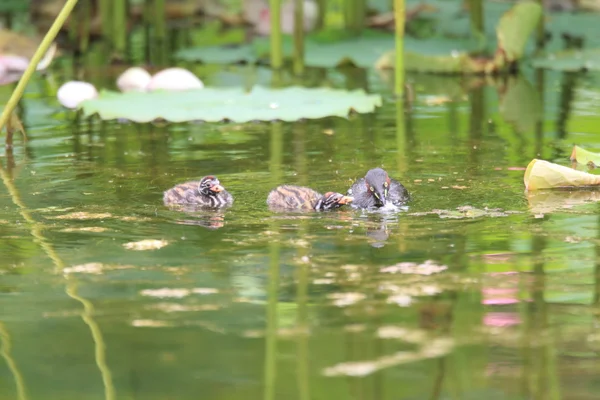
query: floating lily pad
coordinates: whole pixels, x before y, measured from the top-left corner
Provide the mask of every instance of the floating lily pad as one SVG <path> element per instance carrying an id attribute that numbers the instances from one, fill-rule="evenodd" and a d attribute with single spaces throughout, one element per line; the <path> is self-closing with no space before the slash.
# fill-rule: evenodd
<path id="1" fill-rule="evenodd" d="M 517 4 L 504 14 L 497 25 L 497 33 L 498 49 L 494 58 L 472 57 L 467 48 L 453 50 L 444 54 L 429 55 L 410 51 L 409 40 L 405 46 L 404 62 L 406 70 L 447 74 L 464 74 L 493 73 L 504 70 L 522 57 L 528 40 L 532 32 L 539 22 L 541 15 L 541 8 L 539 4 L 531 2 L 523 2 Z M 395 51 L 390 51 L 377 61 L 376 67 L 380 69 L 390 69 L 395 67 Z M 432 40 L 426 40 L 422 43 L 430 42 Z"/>
<path id="2" fill-rule="evenodd" d="M 469 53 L 476 48 L 475 43 L 468 40 L 453 38 L 438 38 L 426 40 L 417 40 L 409 37 L 405 38 L 405 66 L 408 71 L 443 73 L 476 73 L 497 71 L 520 58 L 524 51 L 526 42 L 541 17 L 541 8 L 539 4 L 525 1 L 516 5 L 503 15 L 497 27 L 498 46 L 500 57 L 490 60 L 470 57 Z M 361 37 L 349 37 L 338 41 L 327 40 L 317 35 L 309 36 L 305 43 L 305 64 L 309 66 L 329 68 L 349 63 L 359 67 L 367 68 L 375 66 L 380 69 L 393 68 L 394 52 L 389 50 L 394 48 L 394 35 L 365 31 Z M 229 63 L 239 61 L 255 62 L 261 59 L 268 60 L 270 48 L 268 38 L 262 38 L 245 45 L 218 47 L 204 47 L 181 50 L 175 56 L 186 61 L 201 61 L 209 63 Z M 291 37 L 283 36 L 283 56 L 290 58 L 293 53 L 293 41 Z"/>
<path id="3" fill-rule="evenodd" d="M 317 37 L 308 37 L 305 43 L 305 64 L 309 66 L 328 68 L 337 66 L 341 64 L 350 63 L 359 67 L 372 67 L 379 57 L 395 45 L 393 35 L 368 33 L 364 37 L 343 39 L 338 41 L 324 40 Z M 223 64 L 243 61 L 253 63 L 262 60 L 268 61 L 269 53 L 269 41 L 265 38 L 258 38 L 251 43 L 235 46 L 215 46 L 184 49 L 175 54 L 177 58 L 187 61 L 201 61 L 207 63 Z M 293 53 L 293 39 L 289 36 L 284 36 L 282 45 L 284 57 L 291 58 Z"/>
<path id="4" fill-rule="evenodd" d="M 226 120 L 240 123 L 259 120 L 264 121 L 280 120 L 285 121 L 295 121 L 301 119 L 316 119 L 331 116 L 347 117 L 351 110 L 360 113 L 370 113 L 383 103 L 380 95 L 367 94 L 362 90 L 348 91 L 324 88 L 313 88 L 291 87 L 283 89 L 271 89 L 255 86 L 249 93 L 237 88 L 208 88 L 179 92 L 160 91 L 148 93 L 134 92 L 121 93 L 102 91 L 97 99 L 84 101 L 80 107 L 87 116 L 97 114 L 104 120 L 117 119 L 125 119 L 137 122 L 148 122 L 161 119 L 172 122 L 199 121 L 216 122 Z"/>
<path id="5" fill-rule="evenodd" d="M 247 44 L 243 44 L 239 45 L 217 46 L 210 46 L 187 49 L 180 50 L 176 55 L 177 58 L 187 61 L 200 61 L 212 64 L 228 64 L 242 62 L 256 62 L 258 59 L 252 46 Z"/>
<path id="6" fill-rule="evenodd" d="M 530 2 L 524 2 L 518 4 L 510 9 L 501 17 L 496 29 L 499 50 L 503 51 L 506 61 L 510 63 L 519 60 L 523 55 L 526 44 L 534 28 L 537 27 L 542 15 L 542 11 L 541 7 L 538 3 Z"/>
<path id="7" fill-rule="evenodd" d="M 600 166 L 600 153 L 594 153 L 584 149 L 578 146 L 574 146 L 570 157 L 571 161 L 575 161 L 580 164 L 584 164 L 589 166 L 593 168 Z"/>
<path id="8" fill-rule="evenodd" d="M 550 54 L 544 57 L 537 58 L 532 61 L 532 65 L 537 68 L 549 69 L 563 71 L 599 70 L 600 70 L 600 49 L 590 49 L 588 50 L 569 50 Z"/>

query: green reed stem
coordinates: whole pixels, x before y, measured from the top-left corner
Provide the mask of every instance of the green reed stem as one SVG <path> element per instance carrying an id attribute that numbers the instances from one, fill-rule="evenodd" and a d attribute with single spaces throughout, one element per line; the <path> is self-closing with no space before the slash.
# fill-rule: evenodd
<path id="1" fill-rule="evenodd" d="M 91 11 L 91 0 L 83 0 L 82 4 L 80 4 L 80 21 L 79 21 L 81 28 L 79 31 L 79 36 L 78 40 L 80 53 L 86 52 L 88 48 L 90 35 L 92 12 Z"/>
<path id="2" fill-rule="evenodd" d="M 281 23 L 280 19 L 281 13 L 281 0 L 269 0 L 270 8 L 270 28 L 271 26 L 270 44 L 271 68 L 278 69 L 283 66 L 282 41 Z"/>
<path id="3" fill-rule="evenodd" d="M 65 4 L 53 23 L 49 30 L 38 47 L 23 75 L 11 95 L 0 117 L 0 131 L 4 128 L 16 106 L 24 93 L 24 89 L 35 71 L 38 64 L 49 48 L 66 20 L 77 3 L 77 0 L 67 0 Z"/>
<path id="4" fill-rule="evenodd" d="M 167 51 L 166 47 L 167 43 L 167 38 L 166 9 L 165 0 L 154 0 L 154 41 L 155 41 L 154 45 L 157 49 L 157 56 L 154 60 L 163 65 L 166 64 Z"/>
<path id="5" fill-rule="evenodd" d="M 112 29 L 113 11 L 112 13 L 113 7 L 113 0 L 99 0 L 99 9 L 101 18 L 102 30 L 103 37 L 108 40 L 112 40 Z"/>
<path id="6" fill-rule="evenodd" d="M 319 30 L 323 29 L 325 25 L 325 17 L 327 9 L 327 0 L 317 0 L 318 8 L 318 12 L 316 24 L 316 29 Z"/>
<path id="7" fill-rule="evenodd" d="M 542 0 L 537 0 L 540 5 L 542 12 L 541 10 L 541 15 L 540 20 L 538 24 L 537 35 L 537 48 L 542 50 L 545 46 L 545 12 L 544 1 Z"/>
<path id="8" fill-rule="evenodd" d="M 293 33 L 294 43 L 294 59 L 293 70 L 296 75 L 301 75 L 304 71 L 304 4 L 304 0 L 294 0 L 294 29 Z"/>
<path id="9" fill-rule="evenodd" d="M 127 25 L 126 21 L 127 5 L 127 0 L 113 0 L 112 19 L 112 39 L 114 55 L 119 58 L 123 58 L 125 54 L 127 45 Z"/>
<path id="10" fill-rule="evenodd" d="M 162 39 L 166 39 L 166 9 L 165 0 L 154 0 L 154 21 L 155 37 Z"/>
<path id="11" fill-rule="evenodd" d="M 275 390 L 277 375 L 277 345 L 278 317 L 278 293 L 280 277 L 281 245 L 279 236 L 277 234 L 269 243 L 269 267 L 266 312 L 265 347 L 264 382 L 264 400 L 275 400 Z M 272 122 L 271 126 L 270 149 L 270 156 L 269 167 L 272 185 L 274 186 L 280 184 L 282 175 L 283 145 L 283 127 L 281 122 Z M 280 222 L 276 219 L 272 219 L 269 224 L 270 230 L 276 234 L 280 232 Z"/>
<path id="12" fill-rule="evenodd" d="M 474 37 L 478 40 L 483 40 L 484 34 L 484 23 L 483 8 L 483 4 L 482 0 L 468 0 L 470 14 L 471 30 Z"/>
<path id="13" fill-rule="evenodd" d="M 360 34 L 364 28 L 366 24 L 366 11 L 367 9 L 366 0 L 355 0 L 355 24 L 354 28 L 357 34 Z"/>
<path id="14" fill-rule="evenodd" d="M 346 29 L 349 30 L 353 31 L 354 29 L 355 17 L 354 13 L 355 11 L 355 2 L 352 0 L 345 0 L 343 4 L 344 13 L 344 20 Z"/>
<path id="15" fill-rule="evenodd" d="M 405 21 L 405 0 L 394 0 L 395 31 L 395 86 L 395 93 L 398 97 L 403 94 L 404 88 L 405 73 L 404 68 L 404 43 Z"/>

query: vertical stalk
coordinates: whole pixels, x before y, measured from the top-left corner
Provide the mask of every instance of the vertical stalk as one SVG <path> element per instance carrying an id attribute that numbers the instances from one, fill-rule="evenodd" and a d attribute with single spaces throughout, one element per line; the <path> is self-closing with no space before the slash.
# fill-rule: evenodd
<path id="1" fill-rule="evenodd" d="M 25 87 L 31 78 L 43 56 L 47 52 L 59 31 L 77 3 L 77 0 L 67 0 L 65 4 L 53 23 L 37 49 L 23 75 L 20 79 L 5 107 L 0 117 L 0 132 L 8 121 L 10 116 L 17 105 L 23 94 Z"/>
<path id="2" fill-rule="evenodd" d="M 318 12 L 316 24 L 316 29 L 319 30 L 323 29 L 325 25 L 325 17 L 327 9 L 327 0 L 317 0 L 318 8 Z"/>
<path id="3" fill-rule="evenodd" d="M 104 40 L 112 41 L 112 25 L 113 5 L 112 0 L 99 0 L 99 10 L 101 18 L 102 32 Z"/>
<path id="4" fill-rule="evenodd" d="M 297 349 L 297 376 L 298 396 L 299 400 L 310 400 L 310 361 L 309 330 L 309 321 L 308 304 L 309 300 L 308 291 L 310 272 L 308 263 L 304 263 L 298 267 L 297 275 L 298 273 L 297 294 L 296 299 L 298 308 L 297 319 L 297 328 L 301 329 L 297 337 L 297 341 L 296 345 Z M 304 235 L 307 233 L 307 220 L 301 221 Z M 308 253 L 308 249 L 302 249 L 302 252 Z"/>
<path id="5" fill-rule="evenodd" d="M 293 70 L 296 75 L 301 75 L 304 71 L 304 0 L 294 0 L 294 28 L 293 32 L 294 42 L 294 59 Z"/>
<path id="6" fill-rule="evenodd" d="M 158 63 L 163 65 L 167 63 L 166 56 L 167 32 L 166 21 L 165 0 L 154 0 L 154 19 L 153 23 L 154 33 L 154 41 L 153 45 L 157 50 L 157 54 L 155 60 Z"/>
<path id="7" fill-rule="evenodd" d="M 404 89 L 404 81 L 405 77 L 404 70 L 404 42 L 405 20 L 405 0 L 394 0 L 395 31 L 395 42 L 396 46 L 395 55 L 395 94 L 398 96 L 402 96 Z"/>
<path id="8" fill-rule="evenodd" d="M 271 67 L 275 69 L 280 69 L 283 65 L 282 46 L 281 17 L 281 0 L 269 0 L 270 8 L 270 24 L 271 30 L 270 41 L 270 45 Z"/>
<path id="9" fill-rule="evenodd" d="M 356 21 L 355 13 L 355 9 L 356 9 L 354 0 L 344 0 L 343 6 L 344 10 L 344 16 L 345 26 L 347 30 L 354 32 L 355 30 L 355 19 Z"/>
<path id="10" fill-rule="evenodd" d="M 86 52 L 88 48 L 89 44 L 89 38 L 90 34 L 92 13 L 91 0 L 83 0 L 79 6 L 80 8 L 79 12 L 80 18 L 79 23 L 81 24 L 78 32 L 79 36 L 78 40 L 79 50 L 82 53 Z"/>
<path id="11" fill-rule="evenodd" d="M 144 32 L 144 58 L 147 63 L 151 63 L 151 59 L 152 53 L 151 49 L 152 39 L 151 31 L 152 21 L 151 10 L 153 6 L 153 0 L 144 0 L 143 6 L 142 17 L 142 21 Z"/>
<path id="12" fill-rule="evenodd" d="M 545 45 L 545 12 L 544 1 L 542 0 L 537 0 L 540 5 L 542 12 L 541 10 L 541 15 L 540 20 L 538 24 L 537 35 L 536 41 L 538 50 L 544 49 Z"/>
<path id="13" fill-rule="evenodd" d="M 360 34 L 364 28 L 365 24 L 366 16 L 366 8 L 367 10 L 366 0 L 355 0 L 356 5 L 355 16 L 355 29 L 357 34 Z"/>
<path id="14" fill-rule="evenodd" d="M 470 14 L 471 30 L 472 34 L 478 41 L 482 41 L 484 37 L 484 26 L 483 9 L 483 5 L 482 0 L 469 0 L 469 8 Z"/>
<path id="15" fill-rule="evenodd" d="M 112 18 L 113 46 L 114 55 L 119 58 L 124 58 L 127 42 L 127 28 L 126 24 L 127 0 L 113 0 Z"/>
<path id="16" fill-rule="evenodd" d="M 81 16 L 81 4 L 78 4 L 73 13 L 74 14 L 69 20 L 68 31 L 68 35 L 69 43 L 73 45 L 77 44 L 77 50 L 78 48 L 78 35 L 79 27 Z M 75 16 L 76 14 L 76 18 L 74 18 Z"/>
<path id="17" fill-rule="evenodd" d="M 277 357 L 278 303 L 279 275 L 281 248 L 279 236 L 269 242 L 270 254 L 266 312 L 265 353 L 264 390 L 264 400 L 275 400 L 275 391 L 277 372 Z M 271 127 L 270 150 L 270 172 L 273 185 L 279 184 L 281 177 L 281 170 L 283 154 L 283 137 L 282 126 L 280 122 L 272 122 Z M 279 233 L 279 220 L 273 219 L 270 223 L 270 228 L 272 232 Z"/>

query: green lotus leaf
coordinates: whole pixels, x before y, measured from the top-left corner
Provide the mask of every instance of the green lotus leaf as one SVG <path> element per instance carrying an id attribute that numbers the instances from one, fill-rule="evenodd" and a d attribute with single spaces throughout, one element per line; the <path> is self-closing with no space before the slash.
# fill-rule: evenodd
<path id="1" fill-rule="evenodd" d="M 218 46 L 210 46 L 186 49 L 181 50 L 177 52 L 176 57 L 185 61 L 200 61 L 211 64 L 227 64 L 241 62 L 255 62 L 257 58 L 251 45 L 245 44 L 238 45 Z"/>
<path id="2" fill-rule="evenodd" d="M 531 34 L 540 22 L 542 14 L 542 7 L 537 3 L 525 1 L 515 5 L 502 16 L 497 26 L 498 51 L 502 51 L 507 62 L 511 63 L 522 58 L 528 40 Z"/>
<path id="3" fill-rule="evenodd" d="M 345 38 L 334 41 L 315 35 L 308 37 L 305 43 L 305 64 L 312 67 L 332 68 L 345 63 L 351 63 L 359 67 L 372 67 L 377 59 L 384 53 L 394 46 L 394 35 L 368 32 L 363 37 Z M 252 43 L 235 46 L 221 46 L 199 47 L 181 50 L 175 54 L 177 58 L 187 61 L 201 61 L 207 63 L 223 64 L 242 61 L 249 62 L 255 62 L 260 59 L 268 60 L 270 49 L 269 38 L 257 38 Z M 289 36 L 284 36 L 282 46 L 283 56 L 290 59 L 293 54 L 293 39 Z"/>
<path id="4" fill-rule="evenodd" d="M 577 163 L 587 165 L 593 168 L 600 166 L 600 153 L 595 153 L 577 146 L 574 146 L 570 158 L 571 161 L 576 161 Z"/>
<path id="5" fill-rule="evenodd" d="M 549 69 L 563 71 L 599 70 L 600 70 L 600 49 L 581 50 L 572 50 L 562 51 L 550 54 L 544 57 L 540 57 L 533 60 L 532 63 L 535 68 Z"/>
<path id="6" fill-rule="evenodd" d="M 290 87 L 282 89 L 272 89 L 256 86 L 249 92 L 236 88 L 208 88 L 179 92 L 159 91 L 147 93 L 135 92 L 121 93 L 106 91 L 101 92 L 98 98 L 83 102 L 80 106 L 85 116 L 98 114 L 102 120 L 124 119 L 136 122 L 148 122 L 161 119 L 172 122 L 198 121 L 215 122 L 226 120 L 241 123 L 252 121 L 270 121 L 274 120 L 291 121 L 302 119 L 316 119 L 331 116 L 347 117 L 351 110 L 360 113 L 370 113 L 383 103 L 380 95 L 367 94 L 362 90 L 348 91 L 325 88 Z"/>

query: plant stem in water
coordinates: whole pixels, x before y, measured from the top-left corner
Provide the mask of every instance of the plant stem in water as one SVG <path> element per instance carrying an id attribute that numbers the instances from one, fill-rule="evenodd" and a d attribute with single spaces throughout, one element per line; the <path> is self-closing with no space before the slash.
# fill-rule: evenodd
<path id="1" fill-rule="evenodd" d="M 107 40 L 112 40 L 112 12 L 113 0 L 99 0 L 99 8 L 101 19 L 102 27 L 102 31 L 103 37 Z"/>
<path id="2" fill-rule="evenodd" d="M 538 2 L 541 8 L 541 15 L 540 20 L 538 24 L 537 36 L 536 40 L 537 44 L 537 48 L 541 50 L 545 47 L 545 17 L 544 12 L 545 14 L 545 9 L 543 0 L 538 0 Z"/>
<path id="3" fill-rule="evenodd" d="M 120 59 L 124 58 L 126 50 L 127 40 L 126 14 L 127 10 L 127 4 L 126 0 L 113 0 L 113 25 L 112 29 L 113 33 L 113 50 L 116 57 Z"/>
<path id="4" fill-rule="evenodd" d="M 87 51 L 89 45 L 89 41 L 91 22 L 92 15 L 91 4 L 91 0 L 83 0 L 82 4 L 79 5 L 80 9 L 80 18 L 79 23 L 81 24 L 78 33 L 78 38 L 79 50 L 82 54 Z"/>
<path id="5" fill-rule="evenodd" d="M 483 5 L 482 0 L 469 0 L 469 7 L 471 26 L 471 30 L 473 35 L 478 41 L 482 41 L 484 37 L 484 26 L 483 9 Z"/>
<path id="6" fill-rule="evenodd" d="M 293 34 L 294 40 L 294 60 L 293 69 L 295 74 L 300 76 L 304 71 L 304 0 L 294 0 L 294 29 Z"/>
<path id="7" fill-rule="evenodd" d="M 167 48 L 166 50 L 167 38 L 166 13 L 165 9 L 166 7 L 165 0 L 154 0 L 154 37 L 155 42 L 153 47 L 157 48 L 157 53 L 154 61 L 162 65 L 166 64 Z"/>
<path id="8" fill-rule="evenodd" d="M 277 69 L 281 68 L 283 64 L 282 47 L 282 43 L 281 22 L 280 18 L 281 14 L 281 0 L 269 0 L 270 8 L 270 25 L 271 29 L 270 42 L 270 46 L 271 64 L 272 68 Z"/>
<path id="9" fill-rule="evenodd" d="M 344 3 L 344 17 L 345 25 L 346 29 L 350 31 L 354 31 L 355 25 L 355 4 L 354 0 L 345 0 Z"/>
<path id="10" fill-rule="evenodd" d="M 0 117 L 0 131 L 4 128 L 9 118 L 22 96 L 25 88 L 40 61 L 50 47 L 59 31 L 77 3 L 77 0 L 67 0 L 65 4 L 53 23 L 49 30 L 38 47 L 23 75 L 11 95 Z"/>
<path id="11" fill-rule="evenodd" d="M 327 9 L 327 0 L 317 0 L 318 8 L 318 13 L 317 17 L 316 26 L 315 24 L 317 30 L 322 30 L 325 25 L 325 17 Z"/>
<path id="12" fill-rule="evenodd" d="M 404 72 L 404 42 L 405 20 L 405 0 L 394 0 L 395 31 L 395 94 L 400 97 L 403 93 L 404 89 L 405 70 Z"/>

